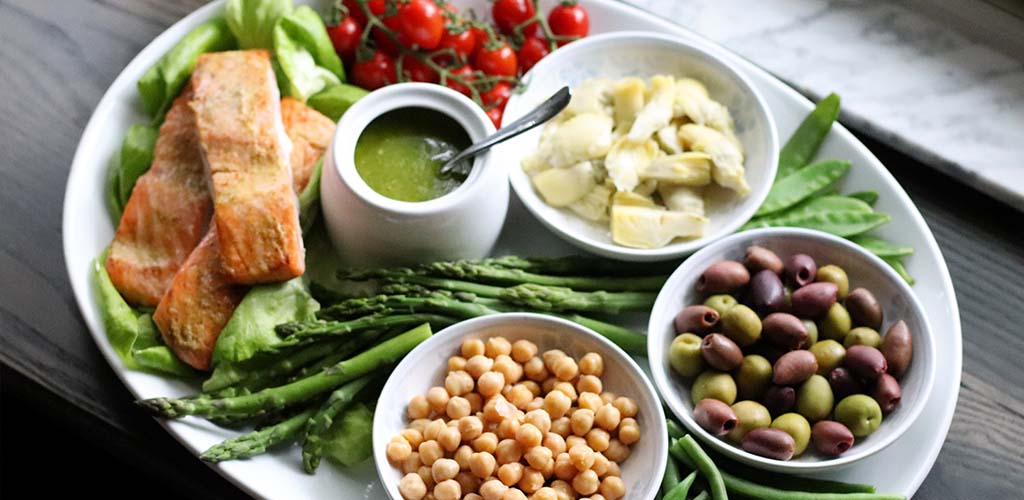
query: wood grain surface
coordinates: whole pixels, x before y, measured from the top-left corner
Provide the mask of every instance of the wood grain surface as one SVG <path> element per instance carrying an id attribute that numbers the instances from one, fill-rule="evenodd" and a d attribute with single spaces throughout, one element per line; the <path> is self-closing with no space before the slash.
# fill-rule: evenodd
<path id="1" fill-rule="evenodd" d="M 131 396 L 101 356 L 87 332 L 74 301 L 62 256 L 61 209 L 68 169 L 83 128 L 106 88 L 134 55 L 164 29 L 204 2 L 196 0 L 43 0 L 0 0 L 0 273 L 0 361 L 6 370 L 0 383 L 17 385 L 17 390 L 69 429 L 181 486 L 180 494 L 193 498 L 239 497 L 242 493 L 201 464 L 131 402 Z M 944 448 L 917 497 L 928 499 L 1022 499 L 1021 479 L 1024 475 L 1024 351 L 1024 237 L 1019 229 L 1022 214 L 877 143 L 866 143 L 892 171 L 920 209 L 936 237 L 949 265 L 961 310 L 964 345 L 964 372 L 956 415 Z"/>

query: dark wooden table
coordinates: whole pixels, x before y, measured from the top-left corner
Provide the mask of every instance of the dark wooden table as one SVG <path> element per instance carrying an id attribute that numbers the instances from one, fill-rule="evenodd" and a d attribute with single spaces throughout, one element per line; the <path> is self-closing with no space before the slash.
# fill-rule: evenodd
<path id="1" fill-rule="evenodd" d="M 101 356 L 87 332 L 73 298 L 62 256 L 61 211 L 67 174 L 80 134 L 104 91 L 129 60 L 156 35 L 202 3 L 198 0 L 175 1 L 157 0 L 0 0 L 0 247 L 0 364 L 5 397 L 25 407 L 6 411 L 30 411 L 42 416 L 60 432 L 71 434 L 136 469 L 145 479 L 158 482 L 164 492 L 196 498 L 242 497 L 242 493 L 199 462 L 131 402 L 131 396 Z M 964 369 L 956 417 L 938 460 L 917 498 L 962 499 L 1024 499 L 1021 480 L 1024 475 L 1024 246 L 1021 214 L 865 137 L 867 144 L 889 167 L 919 207 L 935 235 L 949 265 L 961 310 L 964 345 Z"/>

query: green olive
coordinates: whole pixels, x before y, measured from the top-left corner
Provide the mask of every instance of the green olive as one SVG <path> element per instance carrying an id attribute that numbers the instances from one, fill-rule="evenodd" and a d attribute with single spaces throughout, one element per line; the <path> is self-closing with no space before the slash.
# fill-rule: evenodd
<path id="1" fill-rule="evenodd" d="M 685 333 L 678 336 L 672 341 L 669 351 L 669 362 L 673 369 L 680 375 L 687 377 L 692 377 L 697 375 L 703 371 L 705 366 L 701 354 L 701 345 L 702 341 L 701 337 L 691 333 Z"/>
<path id="2" fill-rule="evenodd" d="M 858 327 L 852 329 L 847 335 L 844 340 L 844 346 L 848 348 L 854 345 L 863 345 L 876 348 L 880 348 L 881 344 L 881 335 L 874 329 L 867 327 Z"/>
<path id="3" fill-rule="evenodd" d="M 722 327 L 723 333 L 741 347 L 746 347 L 751 345 L 760 338 L 762 327 L 762 323 L 760 318 L 755 311 L 745 305 L 737 304 L 728 310 L 722 317 Z"/>
<path id="4" fill-rule="evenodd" d="M 816 281 L 821 282 L 830 282 L 836 284 L 838 288 L 837 297 L 840 300 L 844 299 L 847 295 L 849 291 L 849 282 L 847 274 L 841 267 L 831 264 L 818 268 L 816 276 Z"/>
<path id="5" fill-rule="evenodd" d="M 836 340 L 842 342 L 851 328 L 851 318 L 848 312 L 842 305 L 838 303 L 833 304 L 819 324 L 819 328 L 820 338 Z"/>
<path id="6" fill-rule="evenodd" d="M 796 413 L 786 413 L 778 417 L 771 423 L 770 428 L 777 429 L 784 431 L 795 440 L 794 457 L 801 455 L 806 449 L 810 440 L 811 434 L 811 427 L 807 419 L 801 415 Z"/>
<path id="7" fill-rule="evenodd" d="M 813 375 L 801 385 L 797 392 L 796 411 L 811 421 L 825 420 L 832 411 L 834 403 L 834 396 L 830 385 L 827 379 L 820 375 Z"/>
<path id="8" fill-rule="evenodd" d="M 735 373 L 734 376 L 736 383 L 739 397 L 743 399 L 750 399 L 755 400 L 760 399 L 766 389 L 771 382 L 772 374 L 772 365 L 765 357 L 754 354 L 744 356 L 742 363 Z"/>
<path id="9" fill-rule="evenodd" d="M 755 429 L 768 427 L 771 423 L 771 417 L 769 412 L 766 407 L 757 402 L 749 400 L 744 400 L 732 405 L 732 408 L 736 416 L 738 421 L 736 425 L 727 435 L 729 439 L 737 443 L 741 442 L 747 433 Z"/>
<path id="10" fill-rule="evenodd" d="M 808 338 L 805 345 L 809 347 L 814 345 L 818 340 L 819 334 L 817 324 L 810 320 L 804 319 L 803 318 L 802 322 L 807 330 L 808 334 Z"/>
<path id="11" fill-rule="evenodd" d="M 846 351 L 842 344 L 834 340 L 829 339 L 818 342 L 811 346 L 810 351 L 814 355 L 818 365 L 817 373 L 820 375 L 827 375 L 834 369 L 842 364 Z"/>
<path id="12" fill-rule="evenodd" d="M 730 405 L 735 402 L 737 390 L 735 382 L 730 374 L 723 372 L 708 370 L 700 374 L 694 381 L 691 390 L 691 398 L 693 403 L 696 404 L 704 399 L 709 398 L 718 400 Z"/>
<path id="13" fill-rule="evenodd" d="M 864 437 L 874 432 L 882 422 L 882 413 L 879 404 L 872 397 L 862 394 L 856 394 L 844 398 L 835 408 L 835 420 L 848 427 L 855 437 Z"/>
<path id="14" fill-rule="evenodd" d="M 726 312 L 738 303 L 737 299 L 731 295 L 725 294 L 717 294 L 709 297 L 705 300 L 704 305 L 710 307 L 718 312 L 720 316 L 724 316 Z"/>

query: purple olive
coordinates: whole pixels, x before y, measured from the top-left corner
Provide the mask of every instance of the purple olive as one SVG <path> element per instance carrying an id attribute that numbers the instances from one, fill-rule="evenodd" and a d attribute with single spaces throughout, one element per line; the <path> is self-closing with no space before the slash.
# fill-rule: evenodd
<path id="1" fill-rule="evenodd" d="M 806 285 L 794 291 L 791 300 L 791 308 L 794 314 L 801 317 L 818 318 L 826 314 L 831 307 L 836 303 L 838 288 L 836 284 L 829 282 L 814 282 Z"/>
<path id="2" fill-rule="evenodd" d="M 718 323 L 720 316 L 718 312 L 713 308 L 702 305 L 691 305 L 681 310 L 676 316 L 674 320 L 674 324 L 677 334 L 688 333 L 693 333 L 699 335 L 703 335 L 710 331 Z"/>
<path id="3" fill-rule="evenodd" d="M 784 306 L 785 297 L 783 284 L 778 275 L 769 270 L 761 270 L 752 277 L 750 283 L 749 295 L 752 308 L 762 314 L 768 314 L 779 310 Z"/>
<path id="4" fill-rule="evenodd" d="M 784 265 L 780 257 L 774 252 L 766 248 L 758 246 L 751 246 L 746 249 L 744 261 L 745 266 L 754 274 L 762 270 L 769 270 L 779 276 L 784 270 Z"/>
<path id="5" fill-rule="evenodd" d="M 742 441 L 742 447 L 744 450 L 757 455 L 778 460 L 788 460 L 794 455 L 796 443 L 793 437 L 789 434 L 779 429 L 767 428 L 760 428 L 749 431 L 744 437 Z"/>
<path id="6" fill-rule="evenodd" d="M 808 330 L 802 321 L 794 315 L 781 312 L 778 312 L 767 315 L 762 322 L 762 335 L 770 342 L 780 347 L 790 350 L 799 349 L 808 339 Z"/>
<path id="7" fill-rule="evenodd" d="M 904 321 L 902 319 L 890 327 L 882 339 L 881 350 L 888 364 L 888 368 L 887 373 L 891 374 L 895 377 L 901 377 L 906 371 L 912 359 L 913 353 L 913 346 L 912 337 L 908 327 Z"/>
<path id="8" fill-rule="evenodd" d="M 900 401 L 902 392 L 898 381 L 892 376 L 887 373 L 882 373 L 875 383 L 875 387 L 872 396 L 878 403 L 883 413 L 888 414 L 893 411 Z"/>
<path id="9" fill-rule="evenodd" d="M 708 294 L 727 293 L 732 292 L 746 285 L 750 280 L 750 275 L 746 268 L 740 262 L 727 260 L 713 264 L 706 269 L 697 282 L 697 291 Z"/>
<path id="10" fill-rule="evenodd" d="M 862 345 L 852 345 L 847 350 L 842 364 L 856 377 L 870 381 L 874 380 L 887 371 L 887 362 L 881 351 L 873 347 Z"/>
<path id="11" fill-rule="evenodd" d="M 806 380 L 816 373 L 818 369 L 818 364 L 814 354 L 806 350 L 794 350 L 785 354 L 776 361 L 773 366 L 773 382 L 778 385 L 791 385 L 798 384 Z"/>
<path id="12" fill-rule="evenodd" d="M 798 287 L 801 287 L 814 281 L 817 273 L 817 266 L 813 258 L 806 254 L 801 253 L 792 255 L 785 261 L 785 275 L 787 279 Z"/>
<path id="13" fill-rule="evenodd" d="M 881 306 L 871 291 L 864 288 L 857 288 L 849 293 L 844 302 L 847 310 L 854 324 L 860 326 L 866 326 L 878 330 L 881 326 L 883 318 L 883 312 Z"/>
<path id="14" fill-rule="evenodd" d="M 738 422 L 737 416 L 731 407 L 723 402 L 715 399 L 707 398 L 700 401 L 695 407 L 693 411 L 693 418 L 699 425 L 710 433 L 716 436 L 723 436 L 732 430 Z"/>
<path id="15" fill-rule="evenodd" d="M 701 356 L 707 364 L 716 369 L 722 371 L 730 371 L 740 366 L 743 359 L 743 353 L 736 343 L 724 335 L 716 333 L 712 333 L 704 337 L 701 346 Z"/>
<path id="16" fill-rule="evenodd" d="M 765 406 L 769 411 L 771 415 L 776 416 L 789 412 L 795 406 L 796 398 L 796 391 L 793 387 L 772 385 L 768 388 L 763 397 L 763 402 Z"/>
<path id="17" fill-rule="evenodd" d="M 830 456 L 837 456 L 843 453 L 852 447 L 854 443 L 854 437 L 850 429 L 838 422 L 825 420 L 816 423 L 812 429 L 812 440 L 816 448 L 823 454 Z"/>
<path id="18" fill-rule="evenodd" d="M 828 375 L 828 380 L 833 392 L 834 398 L 837 401 L 841 400 L 847 396 L 865 392 L 863 385 L 859 380 L 851 374 L 849 370 L 843 367 L 836 367 Z"/>

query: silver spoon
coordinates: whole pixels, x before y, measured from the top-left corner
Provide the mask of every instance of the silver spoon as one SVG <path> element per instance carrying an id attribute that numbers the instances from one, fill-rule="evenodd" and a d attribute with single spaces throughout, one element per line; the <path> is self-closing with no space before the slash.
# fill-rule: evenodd
<path id="1" fill-rule="evenodd" d="M 487 150 L 493 146 L 525 132 L 548 121 L 564 109 L 569 103 L 571 97 L 570 88 L 567 86 L 562 88 L 536 108 L 512 123 L 500 129 L 495 133 L 472 145 L 447 161 L 441 168 L 439 172 L 440 175 L 468 175 L 472 163 L 464 161 L 477 155 Z"/>

